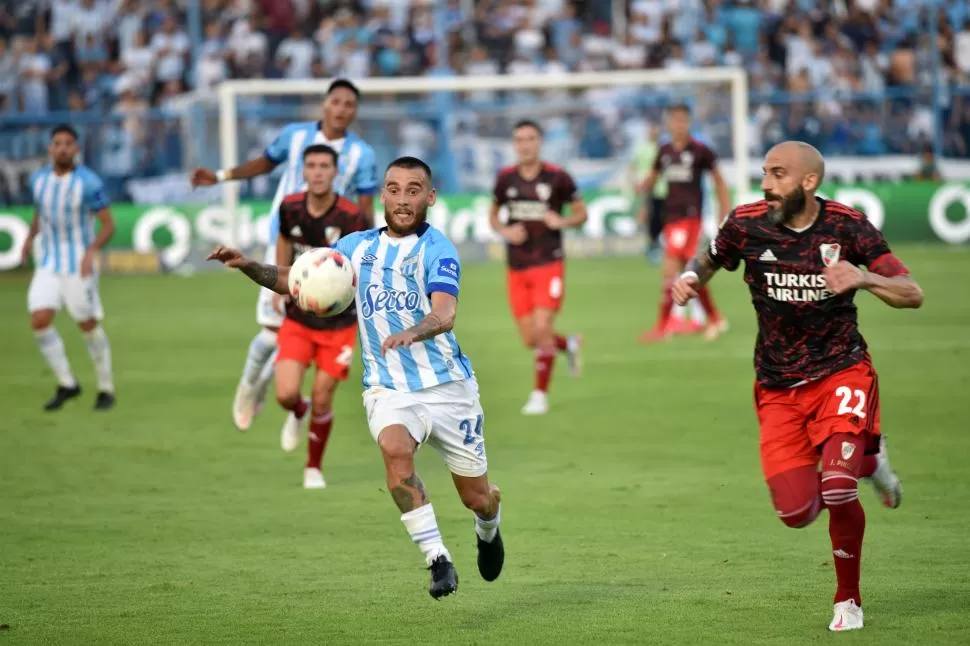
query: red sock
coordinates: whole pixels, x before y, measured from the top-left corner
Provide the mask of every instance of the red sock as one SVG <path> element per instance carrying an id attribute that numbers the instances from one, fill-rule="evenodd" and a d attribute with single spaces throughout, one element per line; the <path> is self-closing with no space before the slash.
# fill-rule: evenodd
<path id="1" fill-rule="evenodd" d="M 535 366 L 536 374 L 535 389 L 545 393 L 548 392 L 549 385 L 556 356 L 555 352 L 540 349 L 536 351 L 536 362 Z"/>
<path id="2" fill-rule="evenodd" d="M 308 410 L 308 406 L 307 402 L 304 398 L 300 397 L 298 401 L 290 410 L 293 412 L 297 419 L 302 419 Z"/>
<path id="3" fill-rule="evenodd" d="M 862 460 L 859 476 L 864 478 L 867 477 L 871 477 L 874 473 L 878 465 L 876 455 L 865 455 Z"/>
<path id="4" fill-rule="evenodd" d="M 557 350 L 561 352 L 565 352 L 568 348 L 568 341 L 567 337 L 557 334 L 555 337 L 555 346 Z"/>
<path id="5" fill-rule="evenodd" d="M 822 496 L 830 515 L 829 530 L 837 581 L 837 589 L 834 599 L 834 604 L 852 599 L 861 607 L 860 582 L 862 547 L 865 528 L 865 514 L 858 497 L 857 484 L 865 443 L 861 437 L 847 434 L 836 434 L 823 444 L 822 459 L 823 466 L 821 482 Z M 848 443 L 854 444 L 856 453 L 844 458 Z"/>
<path id="6" fill-rule="evenodd" d="M 673 302 L 670 285 L 668 284 L 664 286 L 662 295 L 657 323 L 657 328 L 661 330 L 665 329 L 669 323 L 674 303 Z"/>
<path id="7" fill-rule="evenodd" d="M 707 317 L 708 323 L 712 323 L 720 320 L 720 315 L 713 301 L 709 288 L 707 286 L 703 286 L 698 289 L 698 300 Z"/>
<path id="8" fill-rule="evenodd" d="M 312 417 L 309 430 L 308 439 L 308 459 L 305 467 L 320 469 L 327 442 L 331 433 L 333 420 L 332 413 L 329 412 L 322 415 L 316 415 Z"/>
<path id="9" fill-rule="evenodd" d="M 865 527 L 865 514 L 862 506 L 857 498 L 845 503 L 828 505 L 830 517 L 829 530 L 837 579 L 837 589 L 833 603 L 854 599 L 857 605 L 862 606 L 859 585 L 860 580 L 862 547 Z"/>

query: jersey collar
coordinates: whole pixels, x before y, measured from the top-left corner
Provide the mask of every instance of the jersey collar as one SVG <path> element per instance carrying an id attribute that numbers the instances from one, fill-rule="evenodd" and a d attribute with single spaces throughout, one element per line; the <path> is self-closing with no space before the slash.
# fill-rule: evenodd
<path id="1" fill-rule="evenodd" d="M 417 228 L 413 235 L 415 235 L 420 238 L 431 226 L 426 222 L 422 222 Z M 379 233 L 385 236 L 388 229 L 387 225 L 379 229 Z M 401 240 L 405 238 L 390 238 L 388 239 L 397 240 Z"/>

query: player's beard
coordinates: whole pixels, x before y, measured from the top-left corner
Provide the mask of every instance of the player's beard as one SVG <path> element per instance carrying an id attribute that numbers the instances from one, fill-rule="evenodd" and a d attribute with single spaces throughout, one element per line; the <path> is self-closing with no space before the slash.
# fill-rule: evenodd
<path id="1" fill-rule="evenodd" d="M 777 195 L 766 191 L 764 195 L 765 199 L 777 201 L 781 204 L 777 207 L 769 207 L 767 214 L 768 219 L 774 224 L 779 225 L 783 225 L 789 223 L 795 216 L 804 211 L 807 203 L 807 197 L 805 191 L 801 186 L 797 186 L 791 193 L 783 197 Z"/>
<path id="2" fill-rule="evenodd" d="M 424 205 L 416 209 L 404 208 L 399 208 L 386 214 L 385 218 L 388 229 L 398 236 L 403 237 L 413 234 L 426 220 L 427 215 L 428 205 Z"/>

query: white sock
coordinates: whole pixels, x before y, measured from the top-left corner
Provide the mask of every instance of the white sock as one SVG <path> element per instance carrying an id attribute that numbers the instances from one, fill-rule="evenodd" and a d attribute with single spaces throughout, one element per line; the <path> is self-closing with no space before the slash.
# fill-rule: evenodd
<path id="1" fill-rule="evenodd" d="M 111 350 L 106 334 L 100 325 L 89 332 L 83 332 L 88 351 L 94 364 L 98 388 L 99 392 L 114 393 L 114 388 L 111 361 Z"/>
<path id="2" fill-rule="evenodd" d="M 41 353 L 53 372 L 60 386 L 72 388 L 77 386 L 77 382 L 72 372 L 62 339 L 54 327 L 52 326 L 35 332 L 35 337 Z"/>
<path id="3" fill-rule="evenodd" d="M 500 504 L 493 518 L 486 520 L 475 515 L 475 530 L 478 537 L 482 540 L 489 543 L 495 538 L 500 522 Z"/>
<path id="4" fill-rule="evenodd" d="M 417 545 L 424 555 L 428 566 L 442 554 L 450 561 L 450 555 L 443 543 L 437 524 L 432 505 L 429 503 L 400 516 L 413 542 Z"/>
<path id="5" fill-rule="evenodd" d="M 277 334 L 264 328 L 252 340 L 249 347 L 243 373 L 243 380 L 250 385 L 255 384 L 277 346 Z"/>
<path id="6" fill-rule="evenodd" d="M 269 382 L 274 377 L 274 367 L 277 355 L 278 355 L 278 347 L 276 347 L 270 355 L 262 369 L 253 384 L 253 386 L 257 391 L 267 387 Z"/>

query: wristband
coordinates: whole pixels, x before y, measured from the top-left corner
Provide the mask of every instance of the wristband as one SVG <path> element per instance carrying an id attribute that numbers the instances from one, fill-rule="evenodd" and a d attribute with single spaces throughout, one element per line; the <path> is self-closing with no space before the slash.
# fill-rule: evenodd
<path id="1" fill-rule="evenodd" d="M 232 179 L 232 174 L 231 170 L 219 170 L 215 173 L 217 182 L 223 182 Z"/>
<path id="2" fill-rule="evenodd" d="M 699 281 L 699 275 L 694 271 L 684 271 L 679 277 L 679 279 L 684 280 L 691 278 Z"/>

